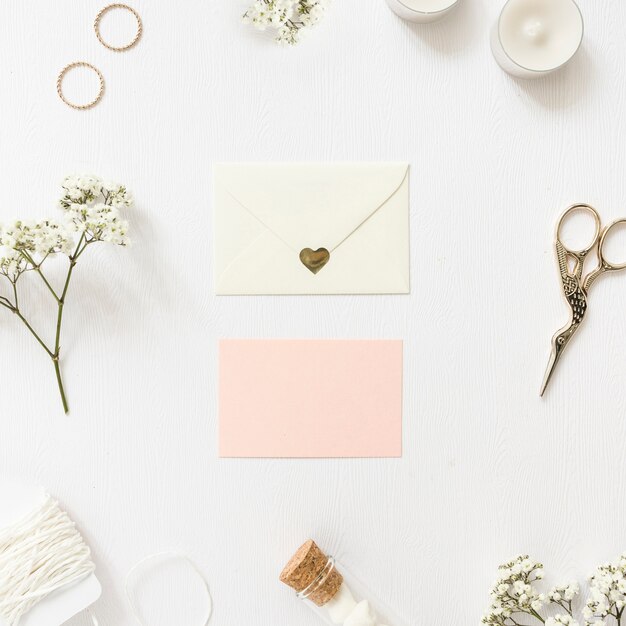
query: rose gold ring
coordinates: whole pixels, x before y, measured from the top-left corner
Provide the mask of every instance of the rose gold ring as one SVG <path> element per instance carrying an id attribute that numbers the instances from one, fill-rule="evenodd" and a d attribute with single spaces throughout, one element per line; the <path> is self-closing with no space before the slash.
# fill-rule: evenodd
<path id="1" fill-rule="evenodd" d="M 94 66 L 86 62 L 79 61 L 67 65 L 60 73 L 57 80 L 57 92 L 62 101 L 67 105 L 78 110 L 84 110 L 94 107 L 101 99 L 104 93 L 105 85 L 102 73 Z M 94 100 L 86 104 L 75 104 L 65 98 L 63 91 L 63 81 L 68 72 L 79 67 L 85 67 L 95 72 L 98 77 L 100 85 L 98 93 Z"/>
<path id="2" fill-rule="evenodd" d="M 101 44 L 113 51 L 120 52 L 128 50 L 134 46 L 135 46 L 141 37 L 143 29 L 142 21 L 136 10 L 125 4 L 116 3 L 104 7 L 97 15 L 94 22 L 94 29 L 97 37 Z M 100 23 L 103 16 L 110 11 L 115 9 L 120 9 L 128 11 L 134 16 L 137 22 L 137 31 L 132 41 L 127 45 L 119 47 L 114 46 L 106 42 L 103 38 L 100 31 Z"/>

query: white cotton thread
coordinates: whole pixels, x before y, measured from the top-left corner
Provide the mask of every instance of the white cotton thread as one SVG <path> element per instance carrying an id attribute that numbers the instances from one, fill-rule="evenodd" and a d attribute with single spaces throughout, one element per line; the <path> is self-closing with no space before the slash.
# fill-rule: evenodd
<path id="1" fill-rule="evenodd" d="M 70 518 L 50 496 L 46 495 L 42 505 L 23 517 L 13 525 L 0 530 L 0 615 L 8 626 L 18 626 L 23 615 L 47 596 L 57 590 L 88 577 L 95 571 L 95 566 L 90 557 L 90 550 Z"/>
<path id="2" fill-rule="evenodd" d="M 131 592 L 130 582 L 133 574 L 144 567 L 151 561 L 164 558 L 175 559 L 179 559 L 187 562 L 198 576 L 202 582 L 207 599 L 207 615 L 204 621 L 202 622 L 202 626 L 207 626 L 211 620 L 213 609 L 213 603 L 208 582 L 200 570 L 190 558 L 179 552 L 170 551 L 166 552 L 156 553 L 148 556 L 139 561 L 131 568 L 126 577 L 125 584 L 125 592 L 135 620 L 139 626 L 146 626 L 142 620 Z"/>

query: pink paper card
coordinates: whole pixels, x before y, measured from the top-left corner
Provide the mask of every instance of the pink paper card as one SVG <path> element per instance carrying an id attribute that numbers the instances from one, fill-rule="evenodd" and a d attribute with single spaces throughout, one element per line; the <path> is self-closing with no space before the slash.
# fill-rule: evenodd
<path id="1" fill-rule="evenodd" d="M 220 429 L 220 457 L 400 457 L 402 453 L 402 342 L 398 340 L 222 340 L 220 344 L 220 395 L 219 399 Z"/>

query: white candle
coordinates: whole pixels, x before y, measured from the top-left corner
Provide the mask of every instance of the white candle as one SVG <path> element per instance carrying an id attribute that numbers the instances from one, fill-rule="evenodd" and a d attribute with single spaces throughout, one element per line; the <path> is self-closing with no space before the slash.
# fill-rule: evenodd
<path id="1" fill-rule="evenodd" d="M 570 60 L 578 50 L 582 42 L 584 28 L 582 15 L 574 0 L 508 0 L 503 9 L 499 19 L 492 30 L 491 43 L 494 56 L 502 68 L 509 73 L 518 77 L 529 78 L 539 77 L 560 68 Z"/>
<path id="2" fill-rule="evenodd" d="M 459 0 L 387 0 L 388 4 L 395 13 L 404 19 L 415 22 L 423 23 L 435 21 L 447 15 L 459 2 Z"/>

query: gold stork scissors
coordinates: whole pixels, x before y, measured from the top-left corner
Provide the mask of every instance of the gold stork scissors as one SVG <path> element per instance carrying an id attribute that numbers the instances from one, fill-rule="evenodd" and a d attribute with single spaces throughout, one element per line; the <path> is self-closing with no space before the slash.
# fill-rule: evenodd
<path id="1" fill-rule="evenodd" d="M 562 214 L 557 224 L 555 245 L 559 269 L 565 296 L 571 311 L 571 318 L 569 323 L 555 334 L 552 340 L 552 351 L 540 393 L 542 397 L 558 363 L 565 349 L 584 320 L 588 305 L 588 293 L 589 289 L 599 276 L 605 273 L 626 269 L 626 263 L 617 264 L 607 261 L 604 252 L 604 246 L 609 232 L 619 225 L 626 224 L 625 218 L 617 220 L 603 229 L 600 216 L 594 208 L 585 204 L 578 204 L 570 207 Z M 561 236 L 561 231 L 564 224 L 575 212 L 583 212 L 591 214 L 595 223 L 595 231 L 592 242 L 586 247 L 580 250 L 572 250 L 563 243 Z M 595 249 L 598 259 L 598 264 L 593 270 L 583 276 L 584 264 L 588 254 Z"/>

